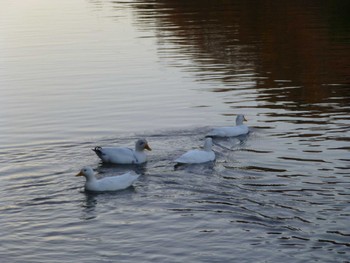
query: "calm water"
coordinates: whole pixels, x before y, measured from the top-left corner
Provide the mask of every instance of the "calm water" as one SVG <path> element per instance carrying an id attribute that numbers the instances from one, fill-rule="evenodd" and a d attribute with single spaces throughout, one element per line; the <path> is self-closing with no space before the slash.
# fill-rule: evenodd
<path id="1" fill-rule="evenodd" d="M 0 203 L 1 262 L 97 262 L 350 262 L 350 36 L 349 1 L 220 1 L 169 1 L 27 0 L 1 0 L 0 5 L 0 176 L 1 180 Z M 212 126 L 232 124 L 237 113 L 245 113 L 252 133 L 243 138 L 214 140 L 217 159 L 214 165 L 200 165 L 174 171 L 172 160 L 185 151 L 202 145 L 204 135 Z M 153 149 L 145 166 L 139 167 L 108 166 L 101 164 L 90 148 L 98 145 L 119 145 L 132 146 L 138 137 L 146 137 Z M 74 176 L 83 165 L 91 165 L 97 172 L 99 177 L 116 175 L 133 168 L 142 175 L 133 188 L 114 193 L 94 195 L 83 192 L 83 180 Z"/>

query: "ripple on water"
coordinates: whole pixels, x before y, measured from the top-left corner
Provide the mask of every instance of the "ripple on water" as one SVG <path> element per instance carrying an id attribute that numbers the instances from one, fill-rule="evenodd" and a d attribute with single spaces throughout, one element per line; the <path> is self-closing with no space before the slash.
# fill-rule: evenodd
<path id="1" fill-rule="evenodd" d="M 349 227 L 349 148 L 349 91 L 348 78 L 349 44 L 346 1 L 296 2 L 287 6 L 277 1 L 223 1 L 219 4 L 211 1 L 162 1 L 147 3 L 140 1 L 51 1 L 47 4 L 42 1 L 36 5 L 21 4 L 2 5 L 10 11 L 2 13 L 5 42 L 1 47 L 0 57 L 6 67 L 1 66 L 1 113 L 0 138 L 1 208 L 0 227 L 1 237 L 0 256 L 2 262 L 70 262 L 141 262 L 349 262 Z M 212 126 L 233 124 L 235 113 L 247 114 L 251 131 L 248 136 L 213 140 L 217 159 L 213 165 L 198 165 L 174 169 L 173 160 L 185 151 L 202 146 L 205 135 Z M 147 165 L 135 167 L 102 164 L 90 149 L 98 145 L 120 145 L 132 147 L 137 137 L 147 137 L 153 149 Z M 112 176 L 133 169 L 142 175 L 132 188 L 113 193 L 91 194 L 83 190 L 84 179 L 73 176 L 85 165 L 93 166 L 98 177 Z"/>
<path id="2" fill-rule="evenodd" d="M 181 259 L 193 251 L 201 251 L 205 248 L 205 253 L 193 253 L 192 260 L 200 260 L 210 255 L 216 259 L 219 252 L 225 254 L 222 258 L 228 260 L 227 250 L 237 245 L 237 251 L 253 245 L 263 251 L 272 246 L 284 249 L 324 250 L 332 249 L 345 256 L 345 247 L 349 246 L 349 237 L 346 226 L 348 217 L 347 192 L 350 186 L 342 177 L 329 176 L 330 169 L 314 173 L 319 165 L 332 169 L 333 161 L 324 161 L 322 157 L 298 157 L 280 150 L 280 145 L 270 144 L 276 134 L 271 134 L 262 141 L 258 130 L 243 139 L 214 140 L 214 149 L 217 155 L 216 163 L 209 165 L 197 165 L 174 169 L 172 160 L 185 151 L 201 144 L 202 136 L 198 129 L 169 133 L 165 136 L 161 134 L 147 136 L 154 149 L 147 164 L 136 168 L 142 175 L 133 188 L 110 194 L 89 194 L 82 190 L 83 181 L 73 176 L 81 165 L 87 163 L 95 168 L 99 177 L 119 174 L 133 167 L 101 164 L 90 150 L 92 142 L 71 148 L 69 144 L 60 146 L 64 155 L 84 157 L 74 170 L 50 171 L 52 166 L 64 167 L 54 151 L 45 151 L 47 165 L 39 159 L 32 167 L 7 168 L 5 188 L 12 194 L 2 200 L 6 203 L 2 208 L 4 227 L 13 224 L 16 232 L 6 231 L 3 237 L 8 240 L 7 246 L 16 250 L 15 237 L 27 242 L 35 236 L 37 240 L 22 252 L 22 260 L 30 260 L 31 256 L 25 255 L 30 249 L 36 251 L 39 258 L 49 254 L 55 255 L 58 248 L 64 251 L 79 251 L 96 260 L 104 255 L 107 259 L 117 254 L 130 253 L 135 243 L 144 244 L 135 258 L 141 257 L 141 252 L 157 259 L 165 259 L 167 253 L 172 257 L 179 253 Z M 35 158 L 37 151 L 30 150 L 16 160 L 24 163 Z M 94 256 L 86 249 L 92 244 L 101 251 L 98 256 Z M 165 244 L 170 248 L 156 252 L 159 244 Z M 115 144 L 115 139 L 104 139 L 103 144 Z M 309 153 L 313 155 L 325 154 L 323 150 Z M 119 247 L 115 253 L 110 251 L 111 246 Z M 40 250 L 41 241 L 48 245 Z M 297 166 L 301 174 L 295 174 Z M 68 250 L 63 243 L 72 246 Z M 135 138 L 125 138 L 127 142 Z M 169 246 L 177 248 L 172 250 Z"/>

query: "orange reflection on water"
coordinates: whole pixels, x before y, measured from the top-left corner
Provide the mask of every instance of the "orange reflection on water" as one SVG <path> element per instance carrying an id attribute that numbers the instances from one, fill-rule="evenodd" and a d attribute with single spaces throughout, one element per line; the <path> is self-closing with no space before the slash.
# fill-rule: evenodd
<path id="1" fill-rule="evenodd" d="M 237 80 L 243 73 L 255 77 L 257 89 L 268 89 L 284 86 L 300 87 L 284 94 L 289 100 L 304 103 L 315 103 L 320 102 L 336 94 L 345 98 L 349 98 L 350 68 L 350 37 L 349 30 L 350 26 L 348 15 L 344 10 L 349 7 L 349 1 L 324 1 L 320 2 L 298 1 L 236 1 L 177 1 L 164 0 L 156 1 L 157 5 L 135 5 L 135 11 L 140 27 L 149 28 L 154 23 L 158 38 L 160 55 L 167 59 L 182 60 L 186 58 L 192 61 L 192 65 L 182 65 L 190 71 L 194 71 L 199 80 L 219 80 L 226 85 L 233 86 L 242 82 Z M 173 54 L 169 54 L 169 43 L 174 45 Z M 272 96 L 275 92 L 279 94 L 281 90 L 271 90 Z"/>

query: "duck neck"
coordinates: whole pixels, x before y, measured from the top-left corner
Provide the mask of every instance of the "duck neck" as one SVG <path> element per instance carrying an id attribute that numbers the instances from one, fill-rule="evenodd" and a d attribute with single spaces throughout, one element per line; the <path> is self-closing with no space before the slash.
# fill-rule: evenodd
<path id="1" fill-rule="evenodd" d="M 211 140 L 206 140 L 203 148 L 204 148 L 205 151 L 211 151 L 212 149 L 212 144 Z"/>
<path id="2" fill-rule="evenodd" d="M 243 118 L 238 117 L 236 120 L 236 126 L 242 125 L 243 123 Z"/>
<path id="3" fill-rule="evenodd" d="M 91 176 L 86 176 L 86 183 L 93 183 L 97 181 L 96 177 L 93 175 Z"/>

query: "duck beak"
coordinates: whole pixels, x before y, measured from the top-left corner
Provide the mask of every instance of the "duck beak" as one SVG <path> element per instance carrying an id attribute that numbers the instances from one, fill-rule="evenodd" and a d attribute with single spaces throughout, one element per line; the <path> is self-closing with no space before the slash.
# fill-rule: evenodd
<path id="1" fill-rule="evenodd" d="M 152 151 L 152 150 L 148 144 L 146 144 L 145 146 L 145 150 L 146 149 L 150 151 Z"/>
<path id="2" fill-rule="evenodd" d="M 74 176 L 83 176 L 83 174 L 81 170 L 79 173 Z"/>

